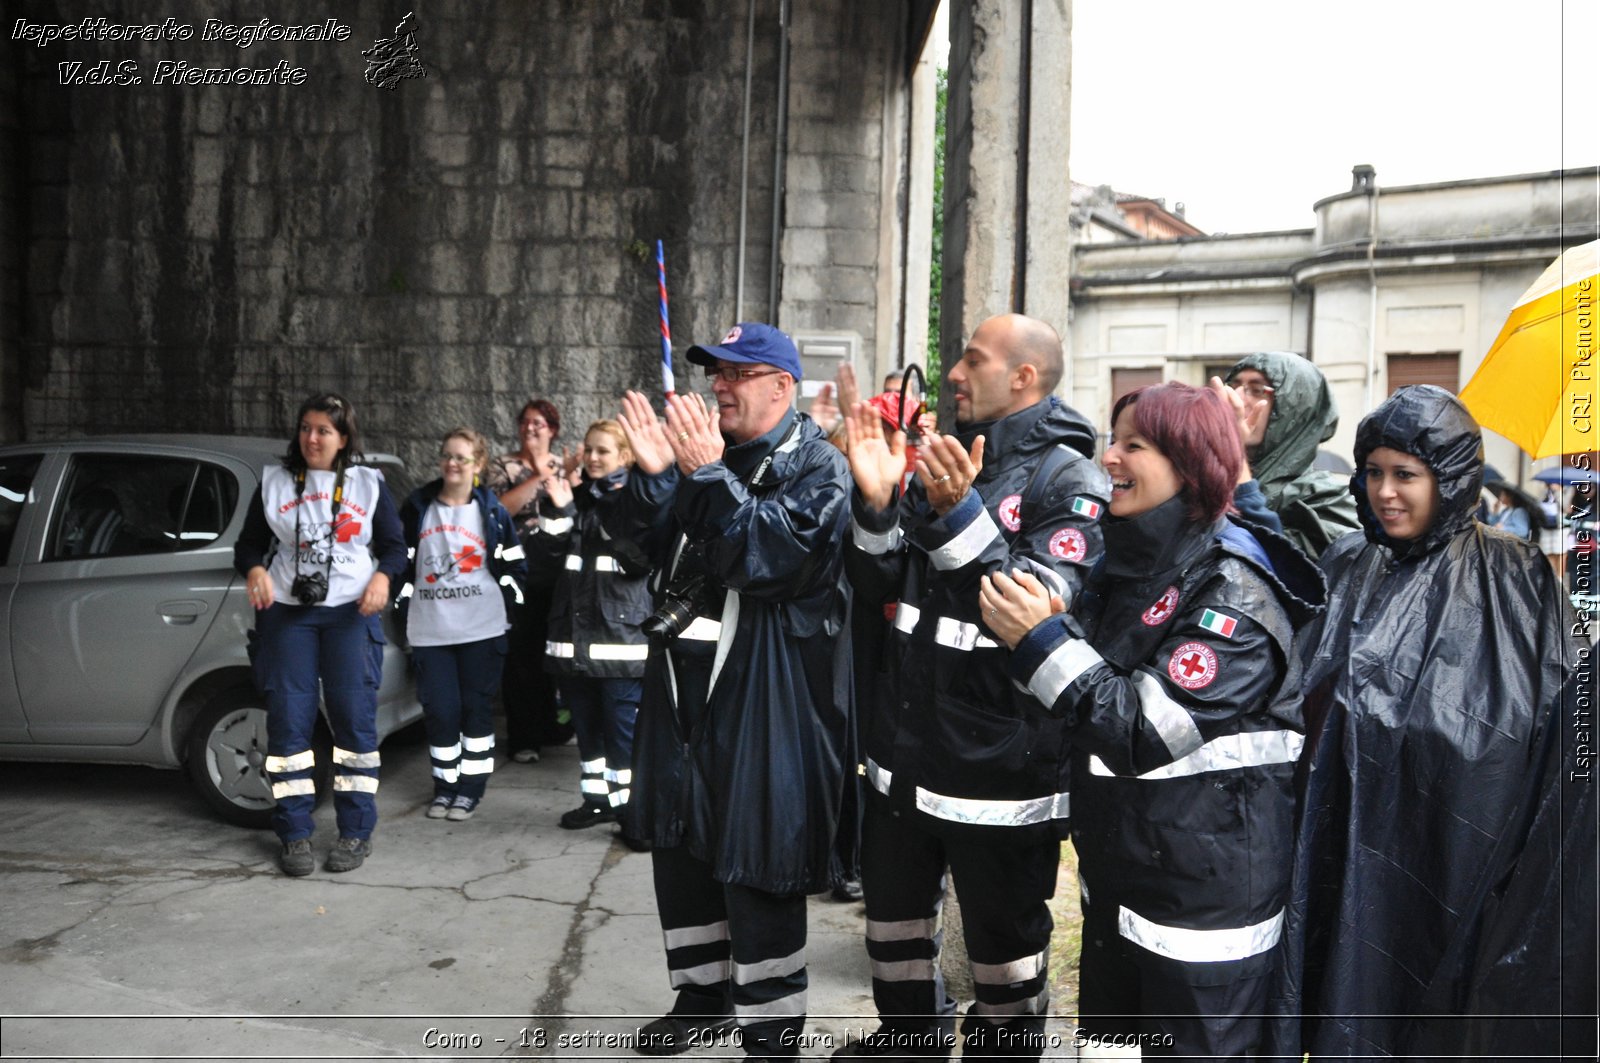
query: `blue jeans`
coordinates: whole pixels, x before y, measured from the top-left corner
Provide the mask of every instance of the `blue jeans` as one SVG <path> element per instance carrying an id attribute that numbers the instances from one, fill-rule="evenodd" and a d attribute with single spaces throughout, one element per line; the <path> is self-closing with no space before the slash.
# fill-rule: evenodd
<path id="1" fill-rule="evenodd" d="M 558 681 L 563 705 L 570 711 L 578 742 L 582 769 L 580 788 L 587 803 L 620 812 L 630 795 L 634 727 L 642 691 L 642 681 L 637 678 L 599 678 L 584 676 L 562 676 Z"/>
<path id="2" fill-rule="evenodd" d="M 507 645 L 505 634 L 491 639 L 441 646 L 413 647 L 413 660 L 418 680 L 418 694 L 424 708 L 435 796 L 481 799 L 494 766 L 493 699 L 500 685 Z"/>
<path id="3" fill-rule="evenodd" d="M 268 757 L 265 766 L 277 804 L 272 819 L 273 828 L 283 842 L 310 837 L 314 828 L 312 813 L 315 804 L 313 736 L 318 715 L 319 685 L 334 739 L 333 798 L 340 837 L 369 838 L 377 822 L 376 797 L 380 761 L 376 728 L 377 693 L 381 677 L 384 637 L 378 616 L 361 617 L 357 601 L 334 607 L 276 604 L 257 614 L 255 674 L 268 708 Z"/>

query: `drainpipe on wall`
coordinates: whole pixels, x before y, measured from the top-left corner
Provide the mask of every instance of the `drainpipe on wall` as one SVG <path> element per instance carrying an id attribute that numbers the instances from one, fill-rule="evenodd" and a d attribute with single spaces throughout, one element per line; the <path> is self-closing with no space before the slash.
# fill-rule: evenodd
<path id="1" fill-rule="evenodd" d="M 1012 311 L 1025 314 L 1027 308 L 1028 210 L 1029 149 L 1031 117 L 1031 50 L 1033 30 L 1033 1 L 1025 0 L 1022 10 L 1019 55 L 1018 117 L 1014 231 L 1015 245 L 1012 290 Z"/>
<path id="2" fill-rule="evenodd" d="M 777 117 L 774 148 L 771 238 L 770 245 L 769 300 L 767 323 L 778 327 L 780 245 L 784 183 L 784 172 L 787 120 L 787 70 L 789 58 L 788 30 L 790 18 L 790 0 L 780 0 L 778 32 L 779 62 L 777 81 Z"/>
<path id="3" fill-rule="evenodd" d="M 754 34 L 756 0 L 749 0 L 748 7 L 745 78 L 744 82 L 741 178 L 739 202 L 738 246 L 737 255 L 735 308 L 733 320 L 737 322 L 744 320 L 743 309 L 749 176 L 749 149 L 752 90 Z"/>
<path id="4" fill-rule="evenodd" d="M 1365 409 L 1369 411 L 1375 407 L 1374 393 L 1377 368 L 1377 352 L 1378 290 L 1376 276 L 1375 260 L 1378 237 L 1379 193 L 1374 170 L 1371 166 L 1357 166 L 1355 170 L 1355 180 L 1366 188 L 1369 199 L 1369 235 L 1368 256 L 1369 290 L 1369 327 L 1365 398 Z"/>

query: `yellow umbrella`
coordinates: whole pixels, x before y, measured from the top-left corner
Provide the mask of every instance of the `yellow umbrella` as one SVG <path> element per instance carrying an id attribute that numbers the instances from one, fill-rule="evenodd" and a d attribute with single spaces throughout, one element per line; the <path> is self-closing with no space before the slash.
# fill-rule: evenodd
<path id="1" fill-rule="evenodd" d="M 1596 302 L 1600 295 L 1600 244 L 1598 240 L 1566 250 L 1519 299 L 1498 336 L 1460 397 L 1481 424 L 1508 438 L 1534 458 L 1600 448 L 1597 394 L 1600 359 L 1596 354 Z"/>

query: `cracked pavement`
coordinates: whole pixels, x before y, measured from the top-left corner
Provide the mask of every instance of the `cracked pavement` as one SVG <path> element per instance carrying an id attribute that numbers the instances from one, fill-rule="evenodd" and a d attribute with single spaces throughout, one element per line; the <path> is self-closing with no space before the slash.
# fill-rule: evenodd
<path id="1" fill-rule="evenodd" d="M 318 810 L 317 871 L 302 880 L 280 874 L 274 836 L 226 825 L 208 811 L 178 772 L 120 766 L 8 764 L 0 772 L 0 878 L 6 899 L 0 918 L 0 1058 L 119 1058 L 181 1055 L 189 1059 L 317 1058 L 644 1058 L 602 1043 L 662 1013 L 671 1003 L 651 886 L 650 857 L 627 850 L 605 827 L 569 833 L 555 823 L 578 800 L 576 747 L 553 748 L 539 764 L 498 766 L 480 810 L 470 821 L 427 820 L 422 813 L 431 793 L 425 744 L 387 743 L 373 854 L 359 870 L 335 876 L 320 867 L 335 836 L 331 803 Z M 873 1029 L 862 907 L 812 898 L 808 948 L 811 976 L 808 1056 L 826 1056 L 847 1030 Z"/>

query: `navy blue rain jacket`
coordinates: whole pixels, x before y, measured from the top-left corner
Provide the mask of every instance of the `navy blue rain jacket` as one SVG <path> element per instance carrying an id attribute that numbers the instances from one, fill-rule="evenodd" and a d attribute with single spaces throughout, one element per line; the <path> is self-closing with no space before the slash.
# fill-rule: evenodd
<path id="1" fill-rule="evenodd" d="M 613 539 L 639 541 L 659 570 L 668 571 L 684 539 L 701 554 L 700 567 L 718 589 L 722 631 L 710 694 L 668 668 L 668 656 L 681 665 L 678 652 L 651 647 L 637 723 L 633 793 L 626 812 L 628 831 L 661 847 L 686 845 L 692 855 L 711 864 L 715 879 L 782 895 L 817 892 L 835 885 L 829 859 L 842 796 L 852 705 L 848 602 L 841 588 L 841 548 L 848 518 L 850 475 L 845 460 L 809 418 L 791 411 L 777 427 L 683 478 L 674 467 L 654 476 L 635 471 L 604 524 Z M 773 460 L 754 493 L 745 483 L 769 454 Z M 680 692 L 696 704 L 678 704 Z"/>

